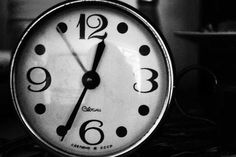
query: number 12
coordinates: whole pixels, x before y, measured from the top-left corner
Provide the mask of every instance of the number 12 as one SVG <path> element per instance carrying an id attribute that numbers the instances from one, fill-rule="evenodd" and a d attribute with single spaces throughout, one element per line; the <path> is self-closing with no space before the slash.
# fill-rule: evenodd
<path id="1" fill-rule="evenodd" d="M 87 26 L 92 29 L 94 29 L 94 30 L 88 37 L 88 39 L 95 38 L 101 39 L 105 39 L 107 35 L 107 32 L 104 33 L 104 35 L 97 35 L 97 33 L 101 32 L 103 30 L 107 27 L 108 23 L 107 18 L 104 16 L 100 14 L 93 14 L 89 16 L 88 15 L 87 19 L 85 14 L 81 14 L 79 20 L 79 21 L 76 27 L 79 27 L 80 29 L 80 39 L 85 39 L 86 26 Z M 95 25 L 91 25 L 89 21 L 93 19 L 95 18 L 93 17 L 97 17 L 97 19 L 98 23 L 94 26 Z"/>

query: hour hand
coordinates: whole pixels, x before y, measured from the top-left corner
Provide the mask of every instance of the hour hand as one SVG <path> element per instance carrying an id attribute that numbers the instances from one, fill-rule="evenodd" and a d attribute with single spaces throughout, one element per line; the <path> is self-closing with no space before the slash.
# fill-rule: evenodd
<path id="1" fill-rule="evenodd" d="M 63 34 L 65 33 L 67 29 L 67 25 L 66 24 L 61 22 L 61 23 L 58 24 L 56 28 L 57 32 L 59 33 L 63 40 L 65 42 L 74 58 L 75 58 L 77 62 L 80 66 L 83 71 L 86 72 L 88 71 L 82 63 L 82 62 L 77 54 L 76 52 L 75 54 L 75 51 L 72 46 L 69 42 L 65 35 Z"/>
<path id="2" fill-rule="evenodd" d="M 95 72 L 100 61 L 104 51 L 105 47 L 105 44 L 103 39 L 98 45 L 96 51 L 92 67 L 92 70 L 90 70 Z"/>

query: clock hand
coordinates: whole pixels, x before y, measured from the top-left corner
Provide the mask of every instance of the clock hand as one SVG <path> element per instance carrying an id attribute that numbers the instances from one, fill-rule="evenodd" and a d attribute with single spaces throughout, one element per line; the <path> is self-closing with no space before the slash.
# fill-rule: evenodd
<path id="1" fill-rule="evenodd" d="M 105 48 L 105 44 L 103 39 L 98 45 L 96 51 L 92 67 L 92 70 L 91 71 L 95 72 L 100 61 L 100 60 Z"/>
<path id="2" fill-rule="evenodd" d="M 56 28 L 58 32 L 68 47 L 70 51 L 80 66 L 83 71 L 86 72 L 88 71 L 82 63 L 82 62 L 77 54 L 76 52 L 75 54 L 75 51 L 72 47 L 72 46 L 67 39 L 60 28 L 60 27 L 57 26 Z"/>
<path id="3" fill-rule="evenodd" d="M 104 40 L 98 44 L 95 55 L 92 67 L 92 70 L 85 73 L 82 78 L 82 82 L 84 86 L 84 88 L 80 96 L 78 101 L 73 110 L 65 126 L 64 125 L 60 125 L 57 129 L 57 134 L 62 137 L 61 140 L 62 141 L 67 133 L 71 128 L 76 116 L 78 111 L 80 107 L 84 97 L 88 89 L 92 89 L 96 88 L 99 84 L 100 82 L 100 78 L 98 74 L 96 72 L 97 67 L 100 61 L 105 48 L 105 45 Z"/>
<path id="4" fill-rule="evenodd" d="M 86 72 L 82 78 L 82 81 L 83 85 L 89 89 L 95 89 L 100 83 L 100 77 L 98 73 L 96 71 L 97 68 L 103 54 L 105 48 L 105 44 L 103 39 L 97 46 L 97 48 L 95 54 L 93 63 L 92 68 L 90 71 Z"/>
<path id="5" fill-rule="evenodd" d="M 69 130 L 70 130 L 74 121 L 78 111 L 80 107 L 84 97 L 86 93 L 88 88 L 85 86 L 80 96 L 78 101 L 73 110 L 65 126 L 61 125 L 57 128 L 57 134 L 60 136 L 62 136 L 61 140 L 62 142 L 64 138 L 68 131 Z"/>

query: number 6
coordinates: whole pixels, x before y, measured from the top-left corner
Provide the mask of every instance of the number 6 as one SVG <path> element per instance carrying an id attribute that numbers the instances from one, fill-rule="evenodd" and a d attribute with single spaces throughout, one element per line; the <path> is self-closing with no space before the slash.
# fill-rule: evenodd
<path id="1" fill-rule="evenodd" d="M 89 145 L 97 145 L 101 143 L 104 139 L 104 135 L 103 131 L 99 128 L 95 127 L 86 128 L 89 123 L 93 122 L 97 122 L 101 125 L 98 126 L 101 127 L 103 126 L 103 123 L 101 121 L 97 120 L 88 120 L 90 121 L 85 121 L 87 122 L 83 123 L 79 131 L 80 136 L 83 142 Z M 86 132 L 90 130 L 94 130 L 98 132 L 99 132 L 100 136 L 101 136 L 98 142 L 94 143 L 88 142 L 85 137 Z"/>

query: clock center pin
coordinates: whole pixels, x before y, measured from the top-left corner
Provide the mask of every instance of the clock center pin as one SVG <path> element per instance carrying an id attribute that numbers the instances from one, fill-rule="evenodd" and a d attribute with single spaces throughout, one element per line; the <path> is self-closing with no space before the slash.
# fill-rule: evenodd
<path id="1" fill-rule="evenodd" d="M 93 71 L 89 71 L 85 73 L 82 78 L 82 82 L 85 87 L 87 87 L 87 89 L 95 89 L 100 83 L 100 77 L 97 72 Z"/>

